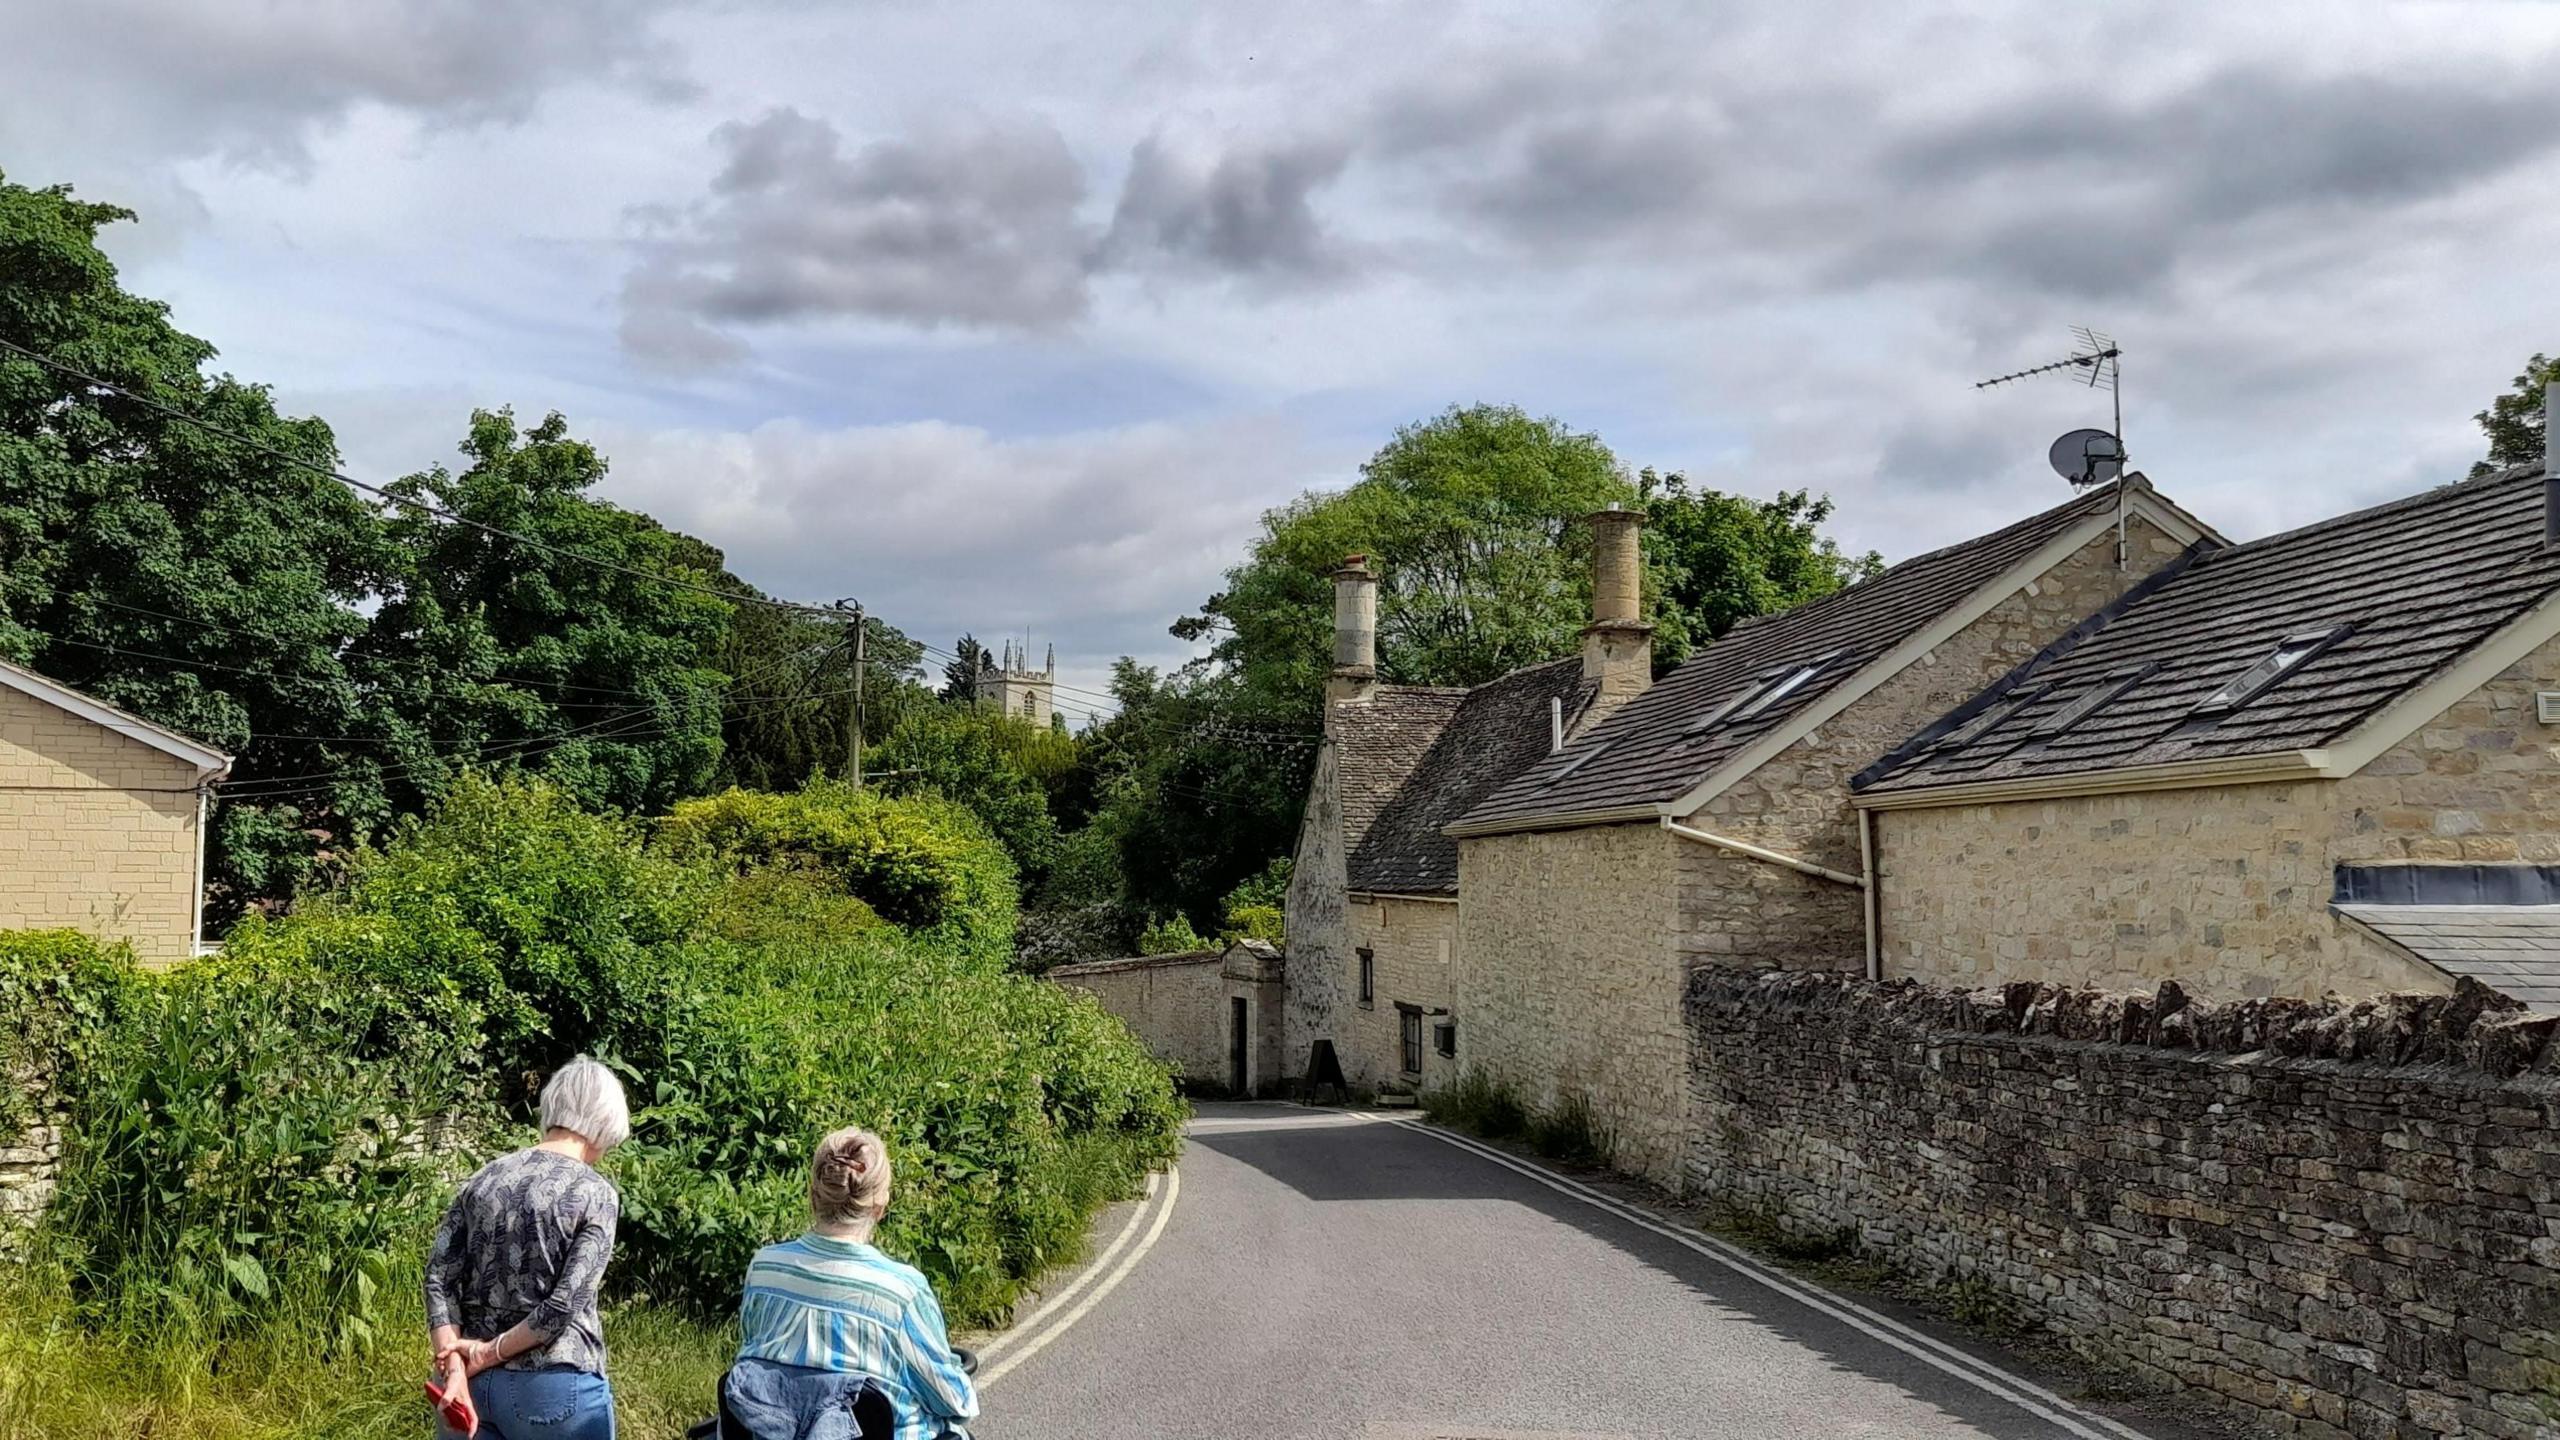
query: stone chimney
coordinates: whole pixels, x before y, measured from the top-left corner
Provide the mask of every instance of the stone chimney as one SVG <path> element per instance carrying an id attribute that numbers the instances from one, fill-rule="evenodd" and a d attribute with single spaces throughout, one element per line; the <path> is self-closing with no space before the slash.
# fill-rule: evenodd
<path id="1" fill-rule="evenodd" d="M 1592 622 L 1581 631 L 1584 679 L 1598 683 L 1598 693 L 1581 729 L 1651 686 L 1651 625 L 1641 620 L 1641 558 L 1639 541 L 1644 512 L 1613 506 L 1590 516 L 1594 559 Z"/>
<path id="2" fill-rule="evenodd" d="M 2544 482 L 2545 548 L 2560 548 L 2560 378 L 2553 378 L 2544 385 Z"/>
<path id="3" fill-rule="evenodd" d="M 1335 588 L 1335 623 L 1334 662 L 1327 685 L 1327 709 L 1337 702 L 1367 703 L 1374 695 L 1376 684 L 1376 657 L 1375 650 L 1377 577 L 1364 554 L 1352 554 L 1331 575 Z"/>

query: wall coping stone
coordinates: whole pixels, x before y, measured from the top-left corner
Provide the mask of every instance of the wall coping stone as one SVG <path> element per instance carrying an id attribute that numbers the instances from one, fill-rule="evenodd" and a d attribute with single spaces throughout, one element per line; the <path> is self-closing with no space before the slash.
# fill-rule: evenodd
<path id="1" fill-rule="evenodd" d="M 1829 1013 L 1845 1024 L 1967 1036 L 2017 1035 L 2271 1062 L 2324 1062 L 2385 1067 L 2443 1065 L 2501 1081 L 2529 1072 L 2560 1075 L 2560 1015 L 2529 1013 L 2523 1003 L 2464 976 L 2450 994 L 2392 994 L 2350 1001 L 2257 997 L 2214 1004 L 2192 1001 L 2174 979 L 2149 992 L 2111 992 L 2022 981 L 1973 989 L 1950 989 L 1910 978 L 1876 982 L 1853 973 L 1701 966 L 1689 975 L 1685 1004 L 1692 1020 L 1705 1008 Z"/>

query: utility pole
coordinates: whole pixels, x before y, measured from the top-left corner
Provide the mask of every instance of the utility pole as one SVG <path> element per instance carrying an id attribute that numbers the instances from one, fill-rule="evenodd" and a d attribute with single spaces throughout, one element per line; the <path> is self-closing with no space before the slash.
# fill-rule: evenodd
<path id="1" fill-rule="evenodd" d="M 854 632 L 853 644 L 854 672 L 850 706 L 847 717 L 846 736 L 848 771 L 853 788 L 859 790 L 863 783 L 862 757 L 864 708 L 863 697 L 866 672 L 867 627 L 865 611 L 858 601 L 844 600 L 837 602 L 837 609 L 849 608 Z"/>

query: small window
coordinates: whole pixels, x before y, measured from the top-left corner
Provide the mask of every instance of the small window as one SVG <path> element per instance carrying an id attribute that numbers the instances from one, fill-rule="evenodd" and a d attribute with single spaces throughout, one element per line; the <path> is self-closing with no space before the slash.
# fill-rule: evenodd
<path id="1" fill-rule="evenodd" d="M 1729 721 L 1747 720 L 1764 713 L 1782 699 L 1800 689 L 1827 665 L 1834 656 L 1826 655 L 1818 659 L 1774 672 L 1765 672 L 1755 677 L 1749 686 L 1728 701 L 1694 720 L 1686 727 L 1689 733 L 1703 733 Z"/>
<path id="2" fill-rule="evenodd" d="M 2050 740 L 2068 731 L 2104 705 L 2122 695 L 2157 666 L 2144 666 L 2118 672 L 2094 684 L 2079 697 L 2039 722 L 2030 733 L 2030 740 Z"/>
<path id="3" fill-rule="evenodd" d="M 1952 752 L 1974 742 L 2043 696 L 2042 688 L 2030 688 L 2016 693 L 1983 709 L 1937 741 L 1935 749 L 1940 752 Z"/>
<path id="4" fill-rule="evenodd" d="M 1417 1006 L 1398 1004 L 1400 1031 L 1401 1066 L 1405 1074 L 1420 1075 L 1423 1063 L 1423 1014 Z"/>
<path id="5" fill-rule="evenodd" d="M 1435 1049 L 1438 1055 L 1445 1059 L 1454 1059 L 1456 1054 L 1456 1029 L 1454 1017 L 1444 1016 L 1438 1019 L 1434 1026 Z"/>
<path id="6" fill-rule="evenodd" d="M 1373 1006 L 1375 998 L 1375 975 L 1374 950 L 1366 946 L 1357 948 L 1358 966 L 1358 1000 L 1364 1006 Z"/>
<path id="7" fill-rule="evenodd" d="M 2206 714 L 2226 713 L 2241 707 L 2276 684 L 2345 631 L 2345 626 L 2290 636 L 2280 641 L 2276 649 L 2220 688 L 2197 707 L 2198 712 Z"/>

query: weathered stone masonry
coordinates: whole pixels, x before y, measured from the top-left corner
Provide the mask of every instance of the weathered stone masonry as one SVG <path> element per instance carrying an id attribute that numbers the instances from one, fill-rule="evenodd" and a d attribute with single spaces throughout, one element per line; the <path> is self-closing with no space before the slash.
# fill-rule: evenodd
<path id="1" fill-rule="evenodd" d="M 18 1072 L 7 1077 L 23 1102 L 24 1123 L 0 1126 L 0 1254 L 13 1247 L 19 1234 L 40 1219 L 52 1196 L 61 1158 L 61 1116 L 47 1077 L 34 1072 Z"/>
<path id="2" fill-rule="evenodd" d="M 1689 977 L 1692 1132 L 1685 1163 L 1691 1188 L 1817 1233 L 1852 1227 L 1878 1256 L 1928 1277 L 1977 1276 L 2074 1347 L 2160 1379 L 2208 1389 L 2273 1431 L 2319 1437 L 2550 1436 L 2560 1424 L 2560 1049 L 2549 1041 L 2560 1017 L 2530 1016 L 2470 981 L 2450 996 L 2398 996 L 2346 1005 L 2277 998 L 2192 1007 L 2173 984 L 2146 998 L 2022 985 L 1965 992 L 1833 975 L 1713 969 Z"/>

